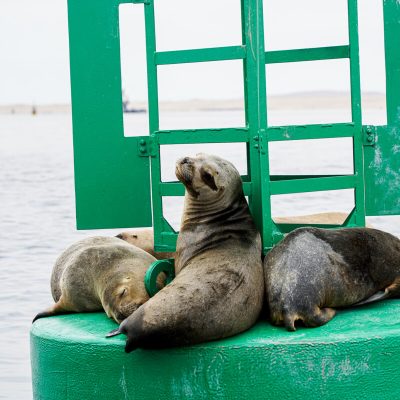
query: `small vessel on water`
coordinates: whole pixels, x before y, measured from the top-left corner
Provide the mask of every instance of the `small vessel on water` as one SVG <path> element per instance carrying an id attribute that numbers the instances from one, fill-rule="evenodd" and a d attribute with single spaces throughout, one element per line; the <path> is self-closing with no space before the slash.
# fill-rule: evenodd
<path id="1" fill-rule="evenodd" d="M 147 111 L 146 109 L 140 108 L 136 108 L 132 107 L 131 103 L 125 92 L 123 90 L 123 97 L 122 101 L 123 107 L 123 113 L 146 113 Z"/>

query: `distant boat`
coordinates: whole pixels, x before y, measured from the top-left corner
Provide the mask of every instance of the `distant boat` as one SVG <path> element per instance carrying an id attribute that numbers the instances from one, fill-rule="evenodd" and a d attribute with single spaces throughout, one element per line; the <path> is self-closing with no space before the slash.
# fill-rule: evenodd
<path id="1" fill-rule="evenodd" d="M 130 107 L 130 102 L 129 100 L 123 92 L 123 102 L 122 100 L 123 108 L 123 113 L 145 113 L 148 111 L 145 109 L 135 108 L 131 106 Z"/>

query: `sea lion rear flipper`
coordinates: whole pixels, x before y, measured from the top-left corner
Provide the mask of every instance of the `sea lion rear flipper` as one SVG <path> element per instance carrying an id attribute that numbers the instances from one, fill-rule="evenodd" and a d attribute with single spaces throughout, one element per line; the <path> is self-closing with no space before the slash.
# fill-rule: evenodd
<path id="1" fill-rule="evenodd" d="M 73 312 L 73 311 L 67 309 L 63 302 L 62 297 L 53 305 L 53 306 L 46 310 L 37 314 L 32 321 L 33 324 L 37 319 L 38 319 L 46 317 L 64 314 L 67 314 Z"/>
<path id="2" fill-rule="evenodd" d="M 385 291 L 380 291 L 376 293 L 370 297 L 355 304 L 355 306 L 365 305 L 368 304 L 378 301 L 383 300 L 389 297 L 390 291 L 389 293 L 386 289 Z"/>
<path id="3" fill-rule="evenodd" d="M 57 315 L 52 311 L 44 311 L 39 313 L 33 318 L 32 323 L 32 324 L 37 320 L 41 318 L 48 317 L 48 316 L 52 316 Z"/>

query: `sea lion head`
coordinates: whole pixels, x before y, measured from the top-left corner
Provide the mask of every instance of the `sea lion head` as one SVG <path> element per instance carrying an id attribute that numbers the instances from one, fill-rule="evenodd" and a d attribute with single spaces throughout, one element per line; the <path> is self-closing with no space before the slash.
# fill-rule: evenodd
<path id="1" fill-rule="evenodd" d="M 114 274 L 109 279 L 109 281 L 103 295 L 103 306 L 108 316 L 114 319 L 117 323 L 121 323 L 126 318 L 130 315 L 149 299 L 149 295 L 146 291 L 144 284 L 144 275 L 140 273 L 137 274 L 123 272 Z"/>
<path id="2" fill-rule="evenodd" d="M 179 159 L 176 163 L 176 176 L 184 185 L 190 198 L 202 202 L 212 201 L 217 199 L 221 201 L 228 199 L 236 198 L 238 194 L 242 192 L 242 184 L 240 175 L 236 168 L 228 161 L 216 156 L 200 153 L 193 157 L 186 157 Z"/>

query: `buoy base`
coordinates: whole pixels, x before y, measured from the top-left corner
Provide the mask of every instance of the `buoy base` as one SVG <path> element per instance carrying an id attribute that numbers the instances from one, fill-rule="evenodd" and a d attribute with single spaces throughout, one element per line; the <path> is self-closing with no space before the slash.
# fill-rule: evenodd
<path id="1" fill-rule="evenodd" d="M 102 313 L 66 315 L 41 319 L 34 323 L 31 332 L 31 355 L 34 398 L 46 400 L 99 399 L 184 399 L 188 398 L 233 399 L 356 399 L 400 399 L 400 300 L 390 300 L 381 303 L 342 311 L 328 324 L 319 328 L 300 328 L 295 332 L 288 332 L 263 321 L 247 332 L 228 339 L 190 347 L 161 350 L 137 350 L 129 354 L 124 353 L 125 335 L 105 339 L 106 334 L 117 325 Z"/>

